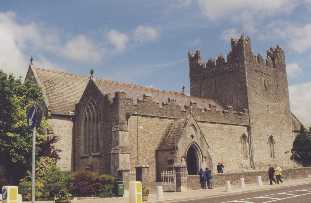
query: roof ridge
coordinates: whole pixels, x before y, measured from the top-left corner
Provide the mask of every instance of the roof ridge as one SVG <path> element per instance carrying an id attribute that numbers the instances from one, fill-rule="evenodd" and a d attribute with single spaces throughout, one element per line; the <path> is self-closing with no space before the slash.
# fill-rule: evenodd
<path id="1" fill-rule="evenodd" d="M 58 70 L 54 69 L 42 68 L 32 65 L 32 68 L 36 70 L 40 70 L 42 71 L 56 73 L 69 75 L 75 77 L 82 78 L 80 79 L 84 78 L 87 78 L 87 76 L 80 75 L 64 71 L 65 70 Z"/>
<path id="2" fill-rule="evenodd" d="M 189 96 L 187 95 L 183 95 L 185 94 L 176 91 L 164 90 L 157 88 L 145 86 L 135 83 L 130 82 L 126 83 L 124 82 L 116 81 L 109 79 L 98 79 L 94 81 L 107 82 L 120 85 L 125 85 L 129 87 L 133 87 L 140 88 L 146 90 L 154 91 L 159 92 L 174 94 L 182 96 Z"/>
<path id="3" fill-rule="evenodd" d="M 196 97 L 189 95 L 187 95 L 181 92 L 169 90 L 165 90 L 157 88 L 144 86 L 136 83 L 130 82 L 126 83 L 126 82 L 115 81 L 110 79 L 99 78 L 101 79 L 95 79 L 95 83 L 97 82 L 102 83 L 100 82 L 106 83 L 104 82 L 114 85 L 124 86 L 133 89 L 137 89 L 139 88 L 142 93 L 149 93 L 166 94 L 162 96 L 172 97 L 177 96 L 184 97 L 191 100 L 192 98 L 203 102 L 209 102 L 210 99 L 214 102 L 216 101 L 215 100 L 208 98 L 204 98 Z M 86 76 L 85 76 L 72 73 L 61 70 L 50 69 L 42 68 L 35 66 L 32 65 L 32 68 L 36 70 L 40 70 L 42 71 L 54 73 L 67 75 L 73 77 L 82 79 L 86 79 L 90 77 Z"/>

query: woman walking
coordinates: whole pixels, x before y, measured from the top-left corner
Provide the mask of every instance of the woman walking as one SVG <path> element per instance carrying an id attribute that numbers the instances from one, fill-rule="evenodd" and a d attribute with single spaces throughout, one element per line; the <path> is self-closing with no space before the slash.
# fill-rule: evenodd
<path id="1" fill-rule="evenodd" d="M 283 183 L 282 178 L 282 170 L 280 166 L 277 166 L 275 170 L 276 181 L 278 183 L 276 184 Z"/>

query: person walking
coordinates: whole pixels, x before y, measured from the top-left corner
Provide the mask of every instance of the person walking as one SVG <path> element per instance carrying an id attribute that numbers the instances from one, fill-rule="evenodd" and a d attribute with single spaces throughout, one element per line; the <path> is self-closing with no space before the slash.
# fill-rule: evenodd
<path id="1" fill-rule="evenodd" d="M 282 170 L 280 166 L 277 166 L 275 170 L 275 172 L 276 180 L 277 184 L 283 183 L 282 178 Z"/>
<path id="2" fill-rule="evenodd" d="M 199 176 L 201 188 L 203 189 L 206 187 L 204 186 L 205 184 L 204 172 L 202 168 L 199 170 Z"/>
<path id="3" fill-rule="evenodd" d="M 276 185 L 276 181 L 274 177 L 275 175 L 275 170 L 271 165 L 268 170 L 268 175 L 270 183 L 271 186 L 273 183 L 273 181 Z"/>

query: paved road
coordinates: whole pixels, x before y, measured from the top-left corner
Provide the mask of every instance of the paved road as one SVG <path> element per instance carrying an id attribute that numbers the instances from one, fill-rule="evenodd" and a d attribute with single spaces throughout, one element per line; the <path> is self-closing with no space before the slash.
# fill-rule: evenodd
<path id="1" fill-rule="evenodd" d="M 281 189 L 274 189 L 267 191 L 263 191 L 253 192 L 241 194 L 232 195 L 224 197 L 220 197 L 208 198 L 199 200 L 181 201 L 177 203 L 275 203 L 311 203 L 311 184 L 305 184 L 307 185 L 293 186 Z"/>

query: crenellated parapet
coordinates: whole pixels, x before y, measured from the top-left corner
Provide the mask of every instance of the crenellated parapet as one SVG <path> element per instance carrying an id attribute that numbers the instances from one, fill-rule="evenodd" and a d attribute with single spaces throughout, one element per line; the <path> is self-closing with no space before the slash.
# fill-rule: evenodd
<path id="1" fill-rule="evenodd" d="M 198 106 L 195 102 L 191 102 L 183 106 L 179 104 L 172 98 L 167 98 L 167 102 L 160 103 L 154 100 L 152 96 L 148 95 L 144 95 L 141 99 L 134 99 L 128 96 L 123 92 L 120 98 L 120 93 L 116 93 L 114 99 L 114 103 L 123 104 L 125 105 L 118 105 L 120 109 L 124 109 L 120 112 L 124 113 L 123 117 L 127 117 L 128 118 L 133 115 L 152 117 L 165 118 L 172 119 L 183 118 L 189 113 L 193 114 L 197 121 L 203 122 L 218 123 L 234 125 L 248 126 L 248 111 L 246 110 L 239 112 L 235 111 L 232 107 L 229 106 L 224 109 L 217 109 L 217 107 L 213 105 L 209 107 L 205 108 L 198 107 Z"/>
<path id="2" fill-rule="evenodd" d="M 266 68 L 277 68 L 281 70 L 285 70 L 285 55 L 283 49 L 278 46 L 268 49 L 266 53 L 266 58 L 263 58 L 260 54 L 254 55 L 252 50 L 250 38 L 243 35 L 238 39 L 231 39 L 231 50 L 226 57 L 221 54 L 217 57 L 208 59 L 206 62 L 202 59 L 200 51 L 190 52 L 188 53 L 190 70 L 190 76 L 200 75 L 203 77 L 205 76 L 210 77 L 219 74 L 229 73 L 233 71 L 238 70 L 243 67 L 245 63 L 251 63 L 255 65 L 260 65 Z"/>

